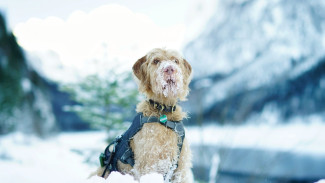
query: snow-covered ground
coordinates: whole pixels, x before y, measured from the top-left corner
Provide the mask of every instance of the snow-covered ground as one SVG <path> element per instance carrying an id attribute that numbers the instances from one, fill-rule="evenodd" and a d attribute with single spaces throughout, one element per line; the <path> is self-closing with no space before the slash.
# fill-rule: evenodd
<path id="1" fill-rule="evenodd" d="M 97 169 L 98 164 L 97 160 L 99 154 L 107 145 L 105 141 L 106 136 L 104 132 L 62 133 L 54 137 L 46 139 L 40 139 L 31 135 L 24 135 L 19 132 L 0 137 L 0 182 L 7 183 L 16 183 L 20 182 L 29 183 L 41 183 L 45 182 L 49 183 L 94 182 L 108 182 L 98 177 L 86 180 L 90 173 Z M 321 118 L 314 118 L 315 122 L 309 123 L 301 123 L 297 122 L 284 125 L 267 124 L 263 125 L 223 126 L 192 127 L 187 129 L 187 136 L 192 146 L 195 147 L 202 145 L 217 147 L 237 148 L 260 149 L 264 151 L 281 152 L 285 151 L 297 154 L 306 154 L 310 156 L 321 157 L 325 154 L 325 148 L 324 144 L 325 140 L 325 124 L 320 122 Z M 143 178 L 140 182 L 161 182 L 161 176 L 154 174 Z M 111 182 L 123 182 L 134 181 L 130 177 L 115 174 Z M 216 165 L 209 165 L 217 169 Z M 223 161 L 221 155 L 220 157 L 221 164 Z M 197 155 L 194 159 L 198 159 Z"/>
<path id="2" fill-rule="evenodd" d="M 108 178 L 106 179 L 96 176 L 92 177 L 88 180 L 87 180 L 83 183 L 138 183 L 138 181 L 135 181 L 132 176 L 128 175 L 123 175 L 118 172 L 112 172 Z M 145 175 L 141 177 L 139 182 L 142 183 L 163 183 L 164 181 L 163 176 L 159 174 L 155 173 L 150 174 L 146 175 Z"/>
<path id="3" fill-rule="evenodd" d="M 65 182 L 80 182 L 86 179 L 90 172 L 96 170 L 95 167 L 86 163 L 85 155 L 94 149 L 100 148 L 104 148 L 105 144 L 104 142 L 105 134 L 103 133 L 77 133 L 61 134 L 56 137 L 44 140 L 42 140 L 36 137 L 19 133 L 15 133 L 0 138 L 0 180 L 4 183 L 16 183 L 20 182 L 41 183 L 46 182 L 50 183 Z"/>
<path id="4" fill-rule="evenodd" d="M 20 182 L 29 183 L 41 183 L 45 182 L 50 183 L 77 183 L 75 182 L 84 183 L 138 183 L 130 176 L 125 176 L 118 173 L 114 173 L 106 180 L 100 177 L 95 176 L 88 179 L 89 175 L 98 168 L 93 162 L 98 159 L 99 152 L 103 150 L 106 146 L 105 140 L 106 136 L 104 132 L 85 132 L 81 133 L 63 133 L 55 137 L 43 140 L 31 135 L 25 135 L 20 133 L 16 133 L 0 137 L 0 177 L 1 183 L 16 183 Z M 143 183 L 149 183 L 153 182 L 158 183 L 163 183 L 163 176 L 154 173 L 141 177 L 140 182 Z"/>

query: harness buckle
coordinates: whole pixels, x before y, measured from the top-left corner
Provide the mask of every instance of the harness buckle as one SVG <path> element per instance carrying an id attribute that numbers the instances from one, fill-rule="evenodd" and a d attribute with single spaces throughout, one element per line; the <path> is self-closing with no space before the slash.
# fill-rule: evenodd
<path id="1" fill-rule="evenodd" d="M 121 157 L 120 159 L 123 163 L 128 164 L 130 164 L 133 168 L 134 164 L 134 160 L 133 156 L 134 156 L 132 151 L 129 147 L 129 149 L 127 149 Z"/>

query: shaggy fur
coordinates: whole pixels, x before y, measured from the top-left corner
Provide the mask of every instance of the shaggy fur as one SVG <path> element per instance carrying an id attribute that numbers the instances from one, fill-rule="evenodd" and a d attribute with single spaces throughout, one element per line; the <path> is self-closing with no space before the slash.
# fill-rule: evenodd
<path id="1" fill-rule="evenodd" d="M 166 177 L 165 182 L 170 180 L 174 183 L 189 183 L 193 182 L 193 178 L 191 170 L 191 154 L 188 142 L 185 137 L 180 157 L 178 157 L 177 134 L 173 131 L 157 123 L 146 123 L 143 127 L 134 137 L 131 141 L 130 145 L 134 153 L 135 164 L 133 168 L 129 165 L 118 161 L 118 168 L 121 173 L 130 174 L 137 180 L 143 175 L 154 172 L 160 173 Z M 182 112 L 182 108 L 176 104 L 180 100 L 185 100 L 189 90 L 188 86 L 191 79 L 191 75 L 192 69 L 188 62 L 184 59 L 175 51 L 157 48 L 152 50 L 146 55 L 138 60 L 133 67 L 133 72 L 137 81 L 140 92 L 146 95 L 147 99 L 151 99 L 162 104 L 170 106 L 177 105 L 176 111 L 168 113 L 162 113 L 167 115 L 168 120 L 175 121 L 179 121 L 186 117 L 186 113 Z M 146 101 L 142 101 L 137 106 L 137 112 L 141 112 L 146 116 L 160 116 L 161 113 Z M 96 174 L 100 176 L 105 168 L 99 168 Z M 109 174 L 109 171 L 105 176 L 106 178 Z M 175 167 L 178 161 L 178 168 Z"/>

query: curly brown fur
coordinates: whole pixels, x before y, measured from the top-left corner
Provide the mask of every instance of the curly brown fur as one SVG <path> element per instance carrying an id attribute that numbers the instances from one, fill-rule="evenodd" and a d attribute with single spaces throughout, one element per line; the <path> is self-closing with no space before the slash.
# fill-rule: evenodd
<path id="1" fill-rule="evenodd" d="M 178 151 L 177 142 L 178 138 L 175 132 L 157 123 L 146 123 L 138 133 L 133 138 L 130 143 L 131 148 L 134 153 L 135 164 L 133 168 L 129 165 L 118 161 L 118 168 L 121 173 L 132 174 L 137 181 L 142 176 L 149 173 L 156 172 L 165 175 L 170 175 L 171 182 L 176 183 L 188 183 L 193 182 L 191 167 L 191 153 L 186 137 L 184 140 L 182 150 L 178 158 Z M 176 105 L 176 109 L 174 112 L 162 113 L 167 115 L 168 120 L 175 121 L 180 121 L 188 116 L 182 111 L 181 107 L 177 104 L 179 100 L 185 100 L 189 92 L 189 83 L 191 79 L 191 75 L 192 69 L 188 62 L 175 51 L 157 48 L 151 51 L 135 63 L 133 67 L 133 72 L 138 84 L 139 91 L 144 94 L 147 98 L 168 106 L 172 106 Z M 142 112 L 144 116 L 159 116 L 162 114 L 147 101 L 142 101 L 137 106 L 137 112 Z M 98 168 L 97 175 L 101 176 L 104 168 Z M 174 166 L 177 162 L 179 167 Z M 106 178 L 109 174 L 108 172 L 105 176 Z"/>

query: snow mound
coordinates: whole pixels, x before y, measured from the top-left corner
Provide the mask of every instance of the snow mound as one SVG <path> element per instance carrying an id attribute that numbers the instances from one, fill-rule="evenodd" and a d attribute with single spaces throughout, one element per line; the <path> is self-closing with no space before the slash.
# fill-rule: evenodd
<path id="1" fill-rule="evenodd" d="M 122 183 L 120 182 L 127 183 L 139 183 L 139 182 L 134 180 L 132 176 L 128 175 L 123 175 L 118 172 L 112 172 L 108 178 L 107 179 L 101 178 L 103 177 L 94 176 L 87 180 L 85 183 Z M 140 179 L 140 183 L 153 183 L 151 182 L 159 183 L 163 183 L 164 181 L 163 176 L 157 173 L 153 173 L 142 176 Z"/>

